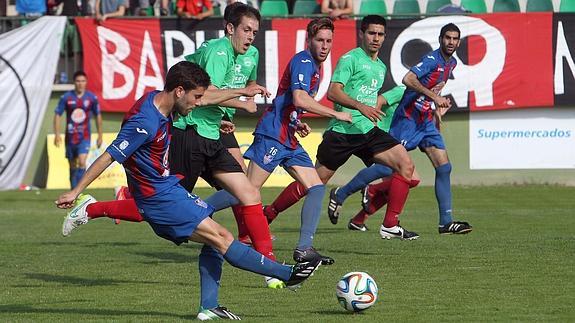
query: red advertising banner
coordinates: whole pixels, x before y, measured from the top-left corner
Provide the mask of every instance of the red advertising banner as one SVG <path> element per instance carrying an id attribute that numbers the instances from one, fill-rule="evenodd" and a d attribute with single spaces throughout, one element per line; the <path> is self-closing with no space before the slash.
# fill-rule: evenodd
<path id="1" fill-rule="evenodd" d="M 76 22 L 79 28 L 83 46 L 84 60 L 84 69 L 89 77 L 88 89 L 98 95 L 103 111 L 112 111 L 123 112 L 128 110 L 136 100 L 146 92 L 157 88 L 162 90 L 164 75 L 164 63 L 160 33 L 159 19 L 127 20 L 111 19 L 99 25 L 94 19 L 84 18 L 77 18 Z"/>
<path id="2" fill-rule="evenodd" d="M 542 13 L 520 14 L 493 14 L 477 16 L 494 28 L 482 36 L 471 36 L 468 41 L 468 65 L 474 65 L 486 58 L 488 51 L 495 51 L 489 56 L 496 60 L 503 60 L 503 65 L 492 85 L 492 104 L 483 106 L 478 105 L 475 92 L 470 92 L 469 107 L 471 111 L 482 110 L 492 110 L 531 107 L 550 107 L 554 105 L 553 82 L 553 51 L 551 34 L 553 18 L 553 13 Z M 491 66 L 490 73 L 497 68 L 498 62 L 487 62 Z M 485 77 L 485 73 L 473 76 L 479 78 Z M 499 43 L 496 49 L 495 42 Z"/>
<path id="3" fill-rule="evenodd" d="M 442 95 L 449 96 L 454 104 L 452 111 L 478 111 L 568 105 L 575 93 L 575 88 L 567 85 L 572 83 L 572 57 L 570 49 L 573 45 L 569 22 L 575 19 L 575 15 L 544 13 L 496 13 L 482 15 L 460 16 L 436 16 L 423 19 L 394 19 L 388 21 L 385 41 L 379 56 L 389 67 L 383 88 L 388 89 L 400 83 L 410 67 L 418 62 L 426 53 L 439 47 L 438 38 L 441 27 L 451 21 L 460 27 L 462 40 L 461 45 L 455 56 L 459 62 L 452 78 L 442 91 Z M 92 19 L 76 18 L 82 39 L 85 70 L 89 77 L 89 88 L 98 95 L 104 111 L 125 111 L 144 93 L 152 89 L 162 89 L 164 72 L 172 65 L 197 49 L 204 40 L 223 36 L 222 20 L 209 18 L 200 22 L 177 19 L 157 19 L 135 20 L 111 19 L 100 25 Z M 258 81 L 274 94 L 287 64 L 294 54 L 305 49 L 306 29 L 309 19 L 274 19 L 262 21 L 256 42 L 260 55 Z M 330 78 L 340 56 L 359 45 L 357 36 L 360 20 L 337 20 L 335 24 L 334 42 L 331 54 L 323 64 L 323 73 L 317 98 L 325 106 L 333 106 L 326 98 Z M 271 100 L 258 99 L 257 104 L 270 104 Z"/>

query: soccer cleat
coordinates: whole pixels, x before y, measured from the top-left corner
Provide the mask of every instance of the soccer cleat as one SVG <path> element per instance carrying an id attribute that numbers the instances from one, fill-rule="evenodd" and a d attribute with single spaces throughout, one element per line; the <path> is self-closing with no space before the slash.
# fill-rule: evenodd
<path id="1" fill-rule="evenodd" d="M 331 265 L 335 262 L 334 259 L 328 256 L 324 256 L 320 254 L 312 247 L 309 247 L 304 250 L 295 249 L 293 254 L 293 258 L 296 262 L 301 263 L 310 262 L 316 260 L 320 260 L 323 265 Z"/>
<path id="2" fill-rule="evenodd" d="M 469 223 L 460 221 L 454 221 L 446 225 L 442 226 L 441 225 L 438 229 L 439 233 L 443 235 L 444 234 L 466 234 L 472 231 L 472 227 Z"/>
<path id="3" fill-rule="evenodd" d="M 285 282 L 287 288 L 291 290 L 295 290 L 300 287 L 303 282 L 307 279 L 312 276 L 314 272 L 321 264 L 321 259 L 315 259 L 309 262 L 299 263 L 295 264 L 292 268 L 292 271 L 289 280 Z"/>
<path id="4" fill-rule="evenodd" d="M 63 236 L 65 237 L 69 236 L 74 229 L 81 225 L 86 224 L 89 220 L 88 215 L 86 211 L 88 205 L 97 202 L 91 195 L 85 194 L 80 194 L 76 200 L 74 206 L 71 211 L 69 211 L 63 222 L 62 231 Z"/>
<path id="5" fill-rule="evenodd" d="M 364 232 L 369 230 L 365 224 L 357 224 L 353 222 L 350 220 L 348 224 L 348 229 L 354 231 L 359 231 Z"/>
<path id="6" fill-rule="evenodd" d="M 394 227 L 388 228 L 382 225 L 381 224 L 380 230 L 380 234 L 382 238 L 383 239 L 387 239 L 398 238 L 402 240 L 414 240 L 419 238 L 419 235 L 417 233 L 409 231 L 403 228 L 402 228 L 399 224 L 395 226 Z"/>
<path id="7" fill-rule="evenodd" d="M 331 189 L 329 199 L 328 210 L 328 216 L 332 224 L 337 224 L 340 213 L 342 206 L 343 205 L 339 203 L 336 198 L 336 194 L 339 187 L 338 187 Z"/>
<path id="8" fill-rule="evenodd" d="M 196 318 L 201 321 L 210 320 L 226 319 L 235 320 L 242 320 L 238 315 L 234 314 L 225 307 L 220 306 L 210 309 L 201 309 Z"/>
<path id="9" fill-rule="evenodd" d="M 362 198 L 361 199 L 361 204 L 364 211 L 365 212 L 369 214 L 372 214 L 373 212 L 370 213 L 371 196 L 369 193 L 369 189 L 370 185 L 368 185 L 363 188 L 362 187 L 361 194 Z"/>
<path id="10" fill-rule="evenodd" d="M 266 276 L 265 279 L 266 284 L 268 288 L 273 289 L 282 289 L 286 287 L 286 284 L 282 281 L 276 278 Z"/>

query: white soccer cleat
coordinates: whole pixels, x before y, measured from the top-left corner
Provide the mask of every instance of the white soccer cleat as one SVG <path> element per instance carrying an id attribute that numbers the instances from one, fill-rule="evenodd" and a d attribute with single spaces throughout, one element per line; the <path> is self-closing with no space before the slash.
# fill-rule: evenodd
<path id="1" fill-rule="evenodd" d="M 71 211 L 70 210 L 64 220 L 62 228 L 62 235 L 65 237 L 69 236 L 74 229 L 81 225 L 86 224 L 89 220 L 88 215 L 86 211 L 88 205 L 96 202 L 95 198 L 90 195 L 86 194 L 82 194 L 77 197 L 75 204 Z"/>
<path id="2" fill-rule="evenodd" d="M 268 288 L 273 289 L 282 289 L 286 287 L 285 283 L 282 281 L 276 278 L 266 276 L 265 279 L 266 284 Z"/>

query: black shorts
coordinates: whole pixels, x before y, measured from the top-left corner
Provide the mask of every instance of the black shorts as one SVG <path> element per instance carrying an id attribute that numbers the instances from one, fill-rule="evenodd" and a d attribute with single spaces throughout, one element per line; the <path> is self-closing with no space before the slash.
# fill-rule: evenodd
<path id="1" fill-rule="evenodd" d="M 220 133 L 220 139 L 223 145 L 226 149 L 237 148 L 239 148 L 239 144 L 233 132 L 226 134 Z"/>
<path id="2" fill-rule="evenodd" d="M 220 139 L 225 148 L 229 149 L 234 148 L 239 148 L 239 144 L 233 132 L 228 134 L 220 133 Z M 225 114 L 222 119 L 227 121 L 232 122 L 229 117 Z"/>
<path id="3" fill-rule="evenodd" d="M 366 166 L 373 164 L 373 156 L 380 152 L 388 150 L 400 143 L 386 132 L 376 127 L 365 134 L 343 134 L 329 130 L 324 133 L 322 143 L 318 146 L 317 155 L 317 161 L 322 165 L 333 171 L 335 171 L 345 163 L 353 154 L 361 159 Z"/>
<path id="4" fill-rule="evenodd" d="M 169 152 L 169 161 L 172 174 L 178 174 L 184 177 L 180 182 L 183 187 L 191 193 L 197 181 L 198 177 L 201 177 L 214 187 L 219 188 L 213 175 L 216 170 L 230 173 L 235 172 L 243 173 L 243 169 L 238 163 L 233 156 L 229 153 L 220 140 L 214 140 L 205 138 L 199 135 L 193 127 L 189 126 L 184 130 L 173 127 L 172 135 Z"/>

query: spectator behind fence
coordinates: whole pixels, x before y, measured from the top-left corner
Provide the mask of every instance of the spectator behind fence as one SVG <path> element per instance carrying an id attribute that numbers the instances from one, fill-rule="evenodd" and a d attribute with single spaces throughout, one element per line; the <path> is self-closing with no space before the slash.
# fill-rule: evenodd
<path id="1" fill-rule="evenodd" d="M 177 8 L 177 15 L 181 17 L 191 18 L 192 19 L 202 20 L 214 14 L 212 0 L 177 0 L 176 6 Z M 204 8 L 206 9 L 204 12 Z"/>
<path id="2" fill-rule="evenodd" d="M 150 8 L 154 8 L 156 2 L 159 1 L 160 3 L 160 15 L 163 16 L 167 16 L 169 13 L 169 4 L 170 0 L 139 0 L 138 5 L 139 8 L 138 13 L 141 16 L 151 16 L 155 15 L 154 11 L 150 12 Z"/>
<path id="3" fill-rule="evenodd" d="M 118 17 L 124 16 L 126 10 L 129 6 L 128 0 L 96 0 L 95 9 L 96 15 L 96 19 L 100 22 L 104 22 L 107 18 Z"/>
<path id="4" fill-rule="evenodd" d="M 353 12 L 353 4 L 352 0 L 322 0 L 320 4 L 321 4 L 321 13 L 329 15 L 330 18 L 335 19 L 340 19 L 349 17 Z"/>
<path id="5" fill-rule="evenodd" d="M 36 17 L 45 15 L 47 10 L 46 1 L 44 0 L 16 0 L 16 10 L 19 14 L 28 17 Z"/>

